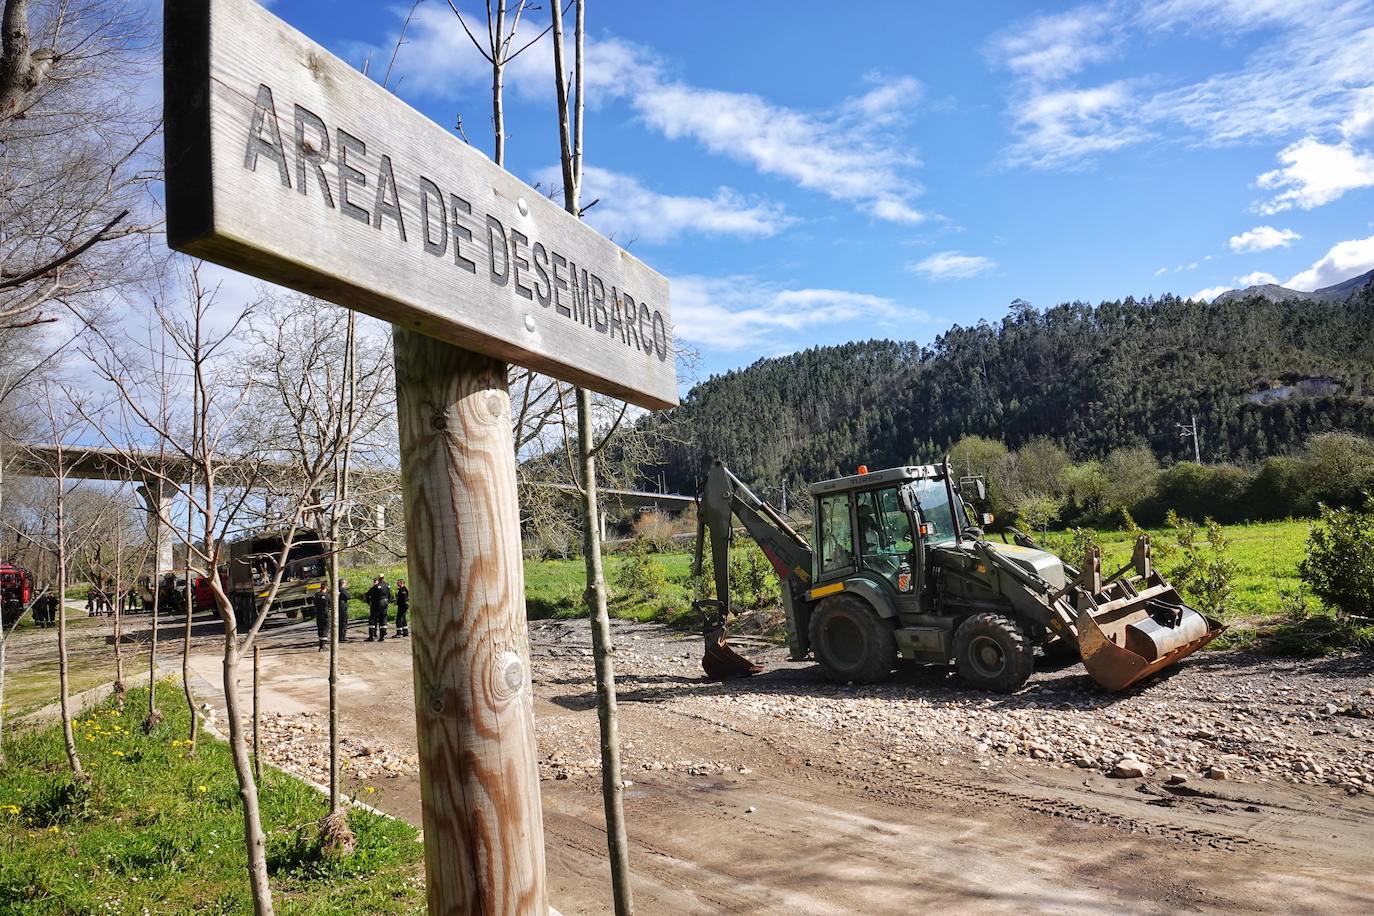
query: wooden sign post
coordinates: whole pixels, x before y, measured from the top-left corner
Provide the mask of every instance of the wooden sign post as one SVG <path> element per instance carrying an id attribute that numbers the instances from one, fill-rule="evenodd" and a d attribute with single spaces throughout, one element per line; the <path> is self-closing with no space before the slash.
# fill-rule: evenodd
<path id="1" fill-rule="evenodd" d="M 429 909 L 431 913 L 545 913 L 547 904 L 515 470 L 506 369 L 507 360 L 651 409 L 678 402 L 667 282 L 658 274 L 251 0 L 178 0 L 165 4 L 164 42 L 167 233 L 171 247 L 393 322 L 408 557 L 415 608 L 413 652 Z"/>

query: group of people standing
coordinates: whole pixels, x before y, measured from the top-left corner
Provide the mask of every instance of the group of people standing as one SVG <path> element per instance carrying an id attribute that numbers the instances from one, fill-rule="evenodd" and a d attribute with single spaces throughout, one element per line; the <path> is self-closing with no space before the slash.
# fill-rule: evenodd
<path id="1" fill-rule="evenodd" d="M 89 589 L 86 600 L 86 612 L 88 617 L 103 616 L 112 616 L 114 611 L 113 600 L 110 590 L 105 586 L 97 584 Z M 144 609 L 142 597 L 136 587 L 130 586 L 125 593 L 119 596 L 121 612 L 136 612 Z"/>
<path id="2" fill-rule="evenodd" d="M 384 641 L 388 634 L 390 605 L 394 598 L 396 604 L 395 633 L 396 637 L 409 637 L 409 591 L 403 579 L 397 579 L 394 592 L 383 576 L 377 576 L 364 596 L 369 609 L 369 629 L 366 642 Z M 338 637 L 340 642 L 349 642 L 347 606 L 351 598 L 347 580 L 340 579 L 338 589 Z M 322 591 L 317 597 L 317 612 L 316 617 L 319 651 L 324 651 L 327 647 L 329 607 L 329 596 Z"/>
<path id="3" fill-rule="evenodd" d="M 32 617 L 36 625 L 41 628 L 55 627 L 59 610 L 59 600 L 56 595 L 49 591 L 33 601 L 31 608 Z"/>

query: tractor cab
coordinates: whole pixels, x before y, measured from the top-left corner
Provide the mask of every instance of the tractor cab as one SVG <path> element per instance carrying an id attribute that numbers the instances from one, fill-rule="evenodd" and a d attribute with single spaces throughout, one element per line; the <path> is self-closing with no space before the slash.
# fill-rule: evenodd
<path id="1" fill-rule="evenodd" d="M 817 588 L 865 573 L 886 583 L 898 596 L 918 591 L 925 569 L 924 553 L 932 548 L 958 544 L 972 528 L 972 518 L 943 466 L 926 465 L 894 468 L 870 473 L 862 466 L 857 474 L 818 483 L 810 487 L 814 502 L 816 550 L 813 561 L 813 580 Z"/>

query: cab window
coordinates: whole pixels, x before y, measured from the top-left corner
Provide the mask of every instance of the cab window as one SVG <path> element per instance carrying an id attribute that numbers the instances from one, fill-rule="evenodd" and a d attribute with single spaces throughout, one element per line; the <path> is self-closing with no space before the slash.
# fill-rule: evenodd
<path id="1" fill-rule="evenodd" d="M 954 512 L 950 505 L 949 496 L 943 481 L 918 481 L 916 488 L 922 519 L 929 530 L 924 539 L 927 546 L 933 546 L 953 542 L 955 538 L 954 519 Z"/>
<path id="2" fill-rule="evenodd" d="M 820 502 L 820 519 L 822 531 L 821 548 L 821 574 L 848 568 L 854 565 L 854 551 L 853 534 L 850 513 L 850 501 L 848 493 L 821 497 Z"/>
<path id="3" fill-rule="evenodd" d="M 859 541 L 865 567 L 889 580 L 900 592 L 911 589 L 910 556 L 913 545 L 910 517 L 900 506 L 896 487 L 859 494 L 857 508 Z"/>

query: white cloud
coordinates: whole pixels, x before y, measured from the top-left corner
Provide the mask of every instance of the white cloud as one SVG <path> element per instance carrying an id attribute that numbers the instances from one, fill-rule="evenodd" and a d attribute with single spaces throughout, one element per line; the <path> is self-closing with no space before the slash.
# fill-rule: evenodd
<path id="1" fill-rule="evenodd" d="M 1142 6 L 1139 16 L 1140 23 L 1152 28 L 1171 28 L 1180 26 L 1191 29 L 1226 29 L 1243 30 L 1281 23 L 1300 22 L 1321 8 L 1330 6 L 1329 0 L 1154 0 Z"/>
<path id="2" fill-rule="evenodd" d="M 1167 267 L 1162 267 L 1156 270 L 1154 274 L 1156 276 L 1160 276 L 1168 272 L 1168 268 Z"/>
<path id="3" fill-rule="evenodd" d="M 1272 214 L 1297 207 L 1307 210 L 1332 202 L 1349 191 L 1374 186 L 1374 157 L 1355 150 L 1349 141 L 1328 145 L 1309 135 L 1277 154 L 1282 167 L 1258 176 L 1256 183 L 1261 189 L 1282 191 L 1274 197 L 1257 205 L 1258 212 Z"/>
<path id="4" fill-rule="evenodd" d="M 906 223 L 918 222 L 926 217 L 909 202 L 920 187 L 907 173 L 919 164 L 912 155 L 871 135 L 868 121 L 856 120 L 849 114 L 826 116 L 807 113 L 776 105 L 753 94 L 705 89 L 680 83 L 655 83 L 638 89 L 630 101 L 647 124 L 671 139 L 692 138 L 713 153 L 750 164 L 761 173 L 780 177 L 838 200 L 852 202 L 876 218 Z M 871 115 L 874 106 L 904 106 L 915 97 L 916 85 L 910 80 L 905 91 L 888 93 L 876 90 L 854 103 L 860 111 L 866 109 L 875 123 L 885 119 Z"/>
<path id="5" fill-rule="evenodd" d="M 622 244 L 635 239 L 651 243 L 666 242 L 686 233 L 751 238 L 771 237 L 793 222 L 780 204 L 746 197 L 729 188 L 720 188 L 710 197 L 662 194 L 646 187 L 635 177 L 591 166 L 585 168 L 582 197 L 583 206 L 598 201 L 585 215 L 585 219 L 602 233 L 615 238 Z M 562 174 L 558 167 L 548 167 L 535 174 L 537 180 L 550 187 L 562 186 Z"/>
<path id="6" fill-rule="evenodd" d="M 1210 302 L 1222 293 L 1232 289 L 1233 287 L 1222 285 L 1202 289 L 1192 294 L 1186 298 L 1196 301 L 1203 301 Z"/>
<path id="7" fill-rule="evenodd" d="M 1249 274 L 1236 278 L 1237 285 L 1242 288 L 1251 286 L 1260 285 L 1278 284 L 1279 282 L 1277 277 L 1270 273 L 1262 271 L 1256 271 Z"/>
<path id="8" fill-rule="evenodd" d="M 1302 238 L 1300 234 L 1290 229 L 1279 230 L 1264 224 L 1230 238 L 1227 243 L 1232 252 L 1243 253 L 1261 252 L 1281 247 L 1289 247 L 1292 242 Z"/>
<path id="9" fill-rule="evenodd" d="M 684 340 L 724 350 L 736 350 L 774 342 L 795 346 L 797 331 L 857 320 L 906 329 L 902 332 L 910 336 L 909 324 L 929 322 L 931 316 L 920 310 L 906 308 L 885 297 L 851 291 L 813 288 L 787 289 L 746 276 L 715 278 L 691 275 L 670 278 L 673 302 L 674 332 Z"/>
<path id="10" fill-rule="evenodd" d="M 1352 101 L 1349 115 L 1341 124 L 1341 133 L 1348 138 L 1355 138 L 1371 132 L 1374 128 L 1374 86 L 1358 91 Z"/>
<path id="11" fill-rule="evenodd" d="M 652 51 L 618 38 L 605 36 L 587 40 L 587 96 L 593 106 L 614 98 L 624 99 L 648 126 L 671 139 L 693 139 L 713 153 L 745 163 L 760 171 L 855 206 L 878 219 L 912 225 L 927 218 L 912 202 L 922 189 L 910 173 L 920 162 L 885 130 L 901 124 L 922 95 L 922 85 L 912 77 L 869 74 L 870 90 L 842 102 L 835 110 L 809 112 L 778 105 L 752 94 L 704 88 L 671 78 Z M 422 5 L 415 13 L 398 62 L 399 91 L 452 101 L 490 84 L 490 66 L 474 48 L 446 4 Z M 523 99 L 553 102 L 552 43 L 546 35 L 507 66 L 506 83 Z M 527 16 L 514 44 L 535 39 L 541 26 Z M 375 63 L 389 55 L 395 35 L 371 49 Z M 467 17 L 470 26 L 485 23 L 484 12 L 472 11 Z M 476 124 L 475 108 L 468 123 Z"/>
<path id="12" fill-rule="evenodd" d="M 1081 6 L 1061 13 L 1037 17 L 1024 27 L 1009 29 L 994 39 L 988 53 L 1015 74 L 1042 82 L 1064 78 L 1083 69 L 1086 65 L 1106 59 L 1110 53 L 1109 28 L 1114 18 L 1111 9 L 1104 7 Z"/>
<path id="13" fill-rule="evenodd" d="M 1374 124 L 1374 101 L 1365 96 L 1374 85 L 1368 62 L 1374 58 L 1374 5 L 1332 0 L 1143 0 L 1133 15 L 1126 14 L 1126 4 L 1108 2 L 1062 14 L 1029 17 L 1016 23 L 993 44 L 991 56 L 1006 66 L 1013 78 L 1008 105 L 1015 137 L 1008 159 L 1043 167 L 1063 167 L 1161 135 L 1196 143 L 1213 144 L 1344 131 L 1348 138 Z M 1238 33 L 1253 32 L 1255 49 L 1236 67 L 1215 70 L 1180 86 L 1150 67 L 1160 54 L 1142 55 L 1135 74 L 1116 72 L 1108 83 L 1081 79 L 1088 65 L 1159 44 L 1159 32 L 1179 27 L 1227 45 Z M 1036 51 L 1022 36 L 1063 35 Z M 1114 15 L 1116 23 L 1091 27 L 1099 15 Z M 1205 67 L 1210 56 L 1193 54 L 1193 60 Z M 1076 32 L 1066 25 L 1069 20 L 1083 25 Z"/>
<path id="14" fill-rule="evenodd" d="M 1328 253 L 1306 270 L 1294 275 L 1283 286 L 1302 291 L 1311 291 L 1335 284 L 1374 268 L 1374 236 L 1363 239 L 1342 241 L 1331 248 Z"/>
<path id="15" fill-rule="evenodd" d="M 993 269 L 997 266 L 996 262 L 984 256 L 967 255 L 957 251 L 939 252 L 908 266 L 908 270 L 923 274 L 932 279 L 964 279 L 973 277 Z"/>
<path id="16" fill-rule="evenodd" d="M 1014 129 L 1018 138 L 1011 151 L 1012 161 L 1047 167 L 1066 165 L 1098 153 L 1115 150 L 1139 141 L 1148 134 L 1143 128 L 1130 122 L 1129 114 L 1136 105 L 1126 82 L 1120 81 L 1096 87 L 1083 89 L 1035 90 L 1015 106 Z"/>

